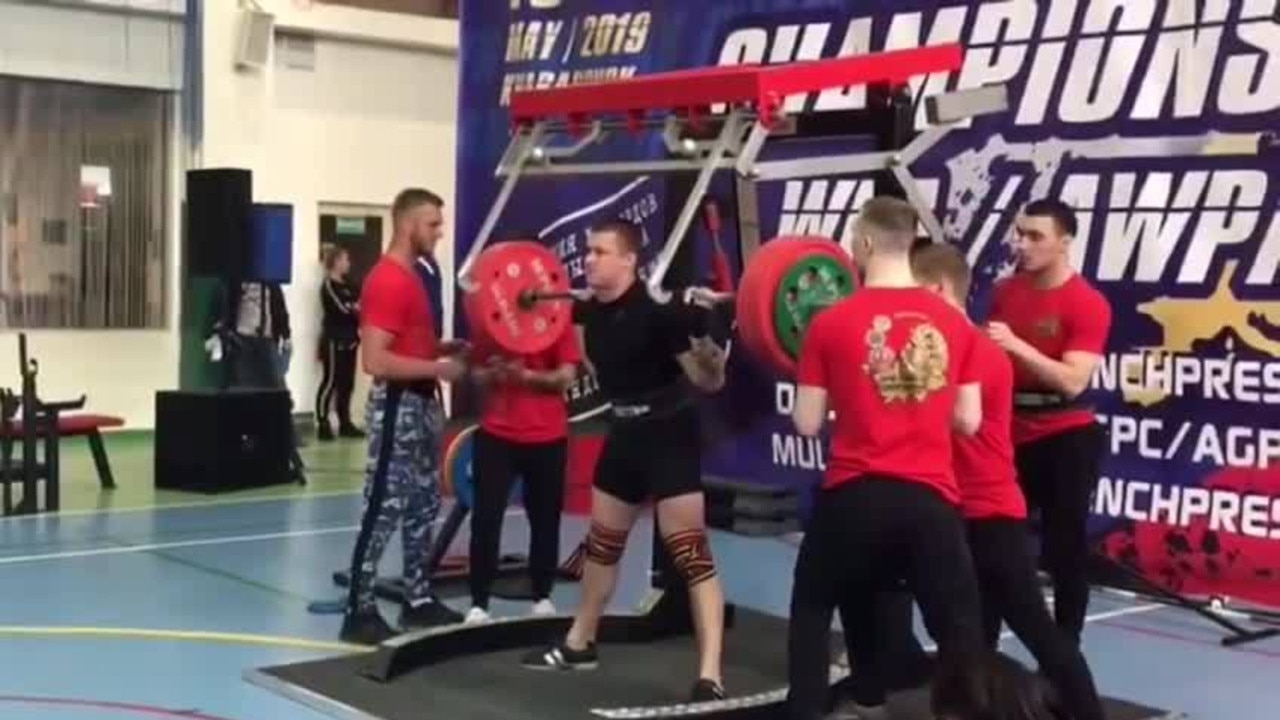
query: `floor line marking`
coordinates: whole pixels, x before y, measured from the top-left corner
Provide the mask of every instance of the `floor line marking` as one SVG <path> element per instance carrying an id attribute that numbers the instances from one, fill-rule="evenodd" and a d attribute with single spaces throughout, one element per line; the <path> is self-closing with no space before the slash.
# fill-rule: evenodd
<path id="1" fill-rule="evenodd" d="M 0 557 L 0 566 L 44 561 L 127 554 L 148 553 L 160 550 L 256 542 L 283 539 L 358 532 L 360 525 L 315 528 L 303 530 L 248 535 L 226 536 L 218 536 L 194 540 L 128 545 L 119 545 L 111 547 L 16 556 Z M 503 517 L 511 517 L 523 515 L 524 509 L 516 507 L 507 510 Z M 436 525 L 441 524 L 445 519 L 441 517 L 436 520 Z"/>
<path id="2" fill-rule="evenodd" d="M 151 552 L 160 550 L 243 543 L 356 532 L 360 528 L 359 524 L 334 527 L 251 535 L 223 536 L 195 540 L 120 546 L 19 556 L 0 557 L 0 565 L 6 565 L 78 558 Z"/>
<path id="3" fill-rule="evenodd" d="M 116 713 L 152 717 L 171 718 L 183 720 L 229 720 L 226 718 L 203 713 L 195 709 L 186 709 L 180 710 L 142 704 L 92 700 L 66 697 L 51 697 L 0 695 L 0 704 L 72 708 L 110 711 L 114 716 Z"/>
<path id="4" fill-rule="evenodd" d="M 1157 603 L 1151 603 L 1090 614 L 1085 616 L 1085 623 L 1101 622 L 1124 616 L 1141 614 L 1168 607 Z M 1003 630 L 1000 635 L 1000 640 L 1012 639 L 1016 637 L 1011 630 Z M 937 644 L 932 642 L 924 645 L 926 652 L 937 652 Z"/>
<path id="5" fill-rule="evenodd" d="M 302 638 L 230 632 L 77 626 L 0 626 L 0 636 L 65 637 L 93 637 L 115 639 L 142 639 L 168 641 L 200 642 L 344 652 L 349 653 L 366 653 L 377 649 L 366 646 L 330 641 L 313 640 Z"/>
<path id="6" fill-rule="evenodd" d="M 1113 622 L 1106 622 L 1103 626 L 1126 632 L 1210 648 L 1214 648 L 1237 653 L 1243 653 L 1273 659 L 1280 658 L 1280 651 L 1269 650 L 1265 648 L 1241 645 L 1230 647 L 1224 647 L 1220 643 L 1166 630 L 1127 623 Z"/>
<path id="7" fill-rule="evenodd" d="M 118 514 L 212 507 L 219 507 L 261 503 L 288 501 L 304 501 L 349 496 L 360 496 L 363 491 L 359 489 L 343 489 L 345 490 L 318 491 L 247 498 L 225 498 L 132 506 L 93 508 L 77 510 L 61 510 L 55 513 L 46 513 L 0 517 L 0 523 L 14 523 L 22 521 L 43 520 L 56 520 L 62 518 L 85 517 L 110 514 Z"/>
<path id="8" fill-rule="evenodd" d="M 1085 617 L 1086 622 L 1100 622 L 1120 617 L 1132 615 L 1143 614 L 1153 611 L 1167 608 L 1169 606 L 1159 603 L 1148 603 L 1125 608 L 1122 608 L 1090 614 Z"/>
<path id="9" fill-rule="evenodd" d="M 306 603 L 311 602 L 312 598 L 231 572 L 183 558 L 163 551 L 156 550 L 147 553 L 160 559 L 188 569 L 242 585 L 269 594 L 278 599 L 282 599 L 292 603 L 300 601 Z"/>

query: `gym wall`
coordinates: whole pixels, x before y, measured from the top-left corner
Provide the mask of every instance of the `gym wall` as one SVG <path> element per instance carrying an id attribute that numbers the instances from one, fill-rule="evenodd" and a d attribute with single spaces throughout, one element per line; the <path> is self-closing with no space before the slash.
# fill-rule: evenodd
<path id="1" fill-rule="evenodd" d="M 124 3 L 91 0 L 81 3 L 0 3 L 0 71 L 8 84 L 23 83 L 20 103 L 3 103 L 5 137 L 0 143 L 0 194 L 8 195 L 0 236 L 2 255 L 0 293 L 5 299 L 5 322 L 0 328 L 0 387 L 19 387 L 17 330 L 27 332 L 31 354 L 40 361 L 39 390 L 46 399 L 67 400 L 88 393 L 87 410 L 124 416 L 129 425 L 150 423 L 154 390 L 177 383 L 177 340 L 173 330 L 174 304 L 169 300 L 176 271 L 177 209 L 172 192 L 147 211 L 169 220 L 147 217 L 169 236 L 161 239 L 164 253 L 146 272 L 149 288 L 146 318 L 127 318 L 132 329 L 83 329 L 103 320 L 85 309 L 71 321 L 55 312 L 24 312 L 12 313 L 16 297 L 44 294 L 54 274 L 69 277 L 72 286 L 90 283 L 105 266 L 92 257 L 88 271 L 81 265 L 80 225 L 97 222 L 93 212 L 81 213 L 75 206 L 74 186 L 62 198 L 57 190 L 75 168 L 62 162 L 56 168 L 48 159 L 65 141 L 41 126 L 51 117 L 67 119 L 70 133 L 90 122 L 108 122 L 107 104 L 94 106 L 94 99 L 54 99 L 46 89 L 33 90 L 34 83 L 59 82 L 64 89 L 83 84 L 142 94 L 151 94 L 164 104 L 173 103 L 169 117 L 177 117 L 176 99 L 183 86 L 184 0 Z M 132 189 L 121 185 L 116 195 L 151 191 L 163 196 L 164 177 L 157 182 L 134 175 Z M 113 209 L 113 222 L 141 226 L 137 211 L 128 216 Z M 56 240 L 45 232 L 50 219 L 63 226 Z M 123 184 L 127 167 L 116 166 L 115 184 Z M 119 160 L 118 146 L 98 153 Z M 127 242 L 134 247 L 145 240 L 134 233 Z M 176 171 L 163 176 L 176 183 Z"/>
<path id="2" fill-rule="evenodd" d="M 181 212 L 185 170 L 202 167 L 237 167 L 253 170 L 254 202 L 291 204 L 294 214 L 293 282 L 286 288 L 296 343 L 289 383 L 299 412 L 309 409 L 318 379 L 314 351 L 319 319 L 318 215 L 320 203 L 384 206 L 406 185 L 429 186 L 447 198 L 452 227 L 457 59 L 457 21 L 316 4 L 309 9 L 289 0 L 260 0 L 255 4 L 275 17 L 272 53 L 261 68 L 238 68 L 235 61 L 241 4 L 230 0 L 85 0 L 77 3 L 0 3 L 0 26 L 15 29 L 0 35 L 0 75 L 158 91 L 171 103 L 165 195 L 164 272 L 154 273 L 161 318 L 146 329 L 104 330 L 4 326 L 0 338 L 0 387 L 17 384 L 17 330 L 27 332 L 32 354 L 40 360 L 40 394 L 55 400 L 88 395 L 87 410 L 123 416 L 129 429 L 153 428 L 154 392 L 180 385 Z M 189 35 L 183 21 L 192 7 L 204 21 L 198 35 Z M 25 239 L 25 225 L 4 228 L 5 244 Z M 441 260 L 452 277 L 452 252 L 447 241 Z M 77 251 L 78 230 L 69 228 L 67 252 Z M 93 42 L 65 42 L 65 38 L 91 38 Z M 27 214 L 43 214 L 44 208 L 26 208 Z M 21 285 L 28 289 L 38 278 L 30 277 Z M 185 72 L 203 67 L 195 79 Z"/>
<path id="3" fill-rule="evenodd" d="M 254 202 L 292 204 L 294 217 L 293 279 L 285 288 L 294 336 L 294 352 L 288 379 L 298 413 L 310 410 L 320 373 L 314 356 L 321 315 L 318 290 L 324 274 L 319 262 L 320 204 L 389 205 L 398 191 L 412 185 L 428 187 L 446 198 L 446 237 L 439 255 L 447 279 L 453 276 L 454 151 L 457 83 L 456 26 L 454 21 L 317 5 L 306 11 L 280 0 L 258 3 L 277 17 L 271 59 L 260 69 L 236 70 L 234 56 L 239 13 L 235 3 L 206 3 L 204 14 L 204 105 L 200 160 L 204 167 L 241 167 L 253 171 Z M 363 397 L 353 398 L 353 413 L 362 411 Z M 452 318 L 451 301 L 446 300 L 446 318 Z"/>

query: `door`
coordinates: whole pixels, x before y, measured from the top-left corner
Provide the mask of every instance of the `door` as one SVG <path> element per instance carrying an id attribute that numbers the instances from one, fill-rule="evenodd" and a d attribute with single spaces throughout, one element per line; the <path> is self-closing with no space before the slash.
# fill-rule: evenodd
<path id="1" fill-rule="evenodd" d="M 381 215 L 334 214 L 321 212 L 320 221 L 320 243 L 321 259 L 328 247 L 337 246 L 346 250 L 351 260 L 351 270 L 348 280 L 358 288 L 362 285 L 364 278 L 376 263 L 382 251 L 383 243 L 383 224 Z"/>
<path id="2" fill-rule="evenodd" d="M 322 203 L 319 209 L 320 252 L 322 257 L 327 245 L 336 245 L 347 249 L 351 260 L 351 271 L 348 277 L 349 281 L 358 288 L 380 257 L 385 247 L 389 244 L 391 229 L 389 208 L 385 207 Z M 351 407 L 352 419 L 363 427 L 369 380 L 358 361 Z"/>

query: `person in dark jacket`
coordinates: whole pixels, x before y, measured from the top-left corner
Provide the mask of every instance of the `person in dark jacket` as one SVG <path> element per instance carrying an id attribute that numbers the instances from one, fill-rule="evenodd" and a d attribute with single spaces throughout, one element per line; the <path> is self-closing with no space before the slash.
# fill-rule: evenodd
<path id="1" fill-rule="evenodd" d="M 349 253 L 342 247 L 333 247 L 325 253 L 324 262 L 327 273 L 320 292 L 323 314 L 319 353 L 322 366 L 322 378 L 316 395 L 315 408 L 318 439 L 322 441 L 333 440 L 334 434 L 330 421 L 331 410 L 338 418 L 338 435 L 350 438 L 364 437 L 364 433 L 352 423 L 350 412 L 351 398 L 354 386 L 359 338 L 359 290 L 345 280 L 351 268 Z"/>
<path id="2" fill-rule="evenodd" d="M 215 319 L 211 334 L 222 344 L 227 356 L 222 384 L 222 390 L 235 388 L 244 389 L 289 390 L 285 378 L 288 357 L 291 352 L 291 333 L 290 316 L 281 285 L 275 282 L 247 281 L 225 278 L 215 291 Z M 294 431 L 290 437 L 290 472 L 296 482 L 305 483 L 304 464 L 298 451 L 299 439 Z"/>

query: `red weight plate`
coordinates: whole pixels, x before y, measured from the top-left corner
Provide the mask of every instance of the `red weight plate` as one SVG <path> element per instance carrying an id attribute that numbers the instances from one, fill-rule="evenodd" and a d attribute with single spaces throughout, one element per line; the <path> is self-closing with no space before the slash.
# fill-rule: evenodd
<path id="1" fill-rule="evenodd" d="M 788 255 L 785 264 L 777 268 L 777 276 L 771 279 L 768 297 L 759 301 L 764 304 L 757 312 L 769 319 L 769 336 L 772 340 L 771 346 L 775 367 L 787 377 L 793 377 L 797 367 L 797 362 L 778 340 L 775 332 L 774 300 L 782 279 L 801 258 L 817 255 L 824 255 L 834 258 L 848 269 L 855 280 L 855 291 L 857 286 L 857 277 L 856 266 L 848 254 L 837 242 L 825 237 L 809 237 L 793 241 L 797 248 L 795 252 Z"/>
<path id="2" fill-rule="evenodd" d="M 853 271 L 855 267 L 845 251 L 836 243 L 825 237 L 802 236 L 777 238 L 764 244 L 759 252 L 752 258 L 740 284 L 738 295 L 738 324 L 743 343 L 755 358 L 775 373 L 784 377 L 793 377 L 796 370 L 796 360 L 784 349 L 775 332 L 774 301 L 781 280 L 801 257 L 817 253 L 836 258 Z"/>
<path id="3" fill-rule="evenodd" d="M 735 299 L 735 320 L 737 332 L 740 342 L 755 362 L 763 362 L 760 352 L 760 329 L 754 319 L 752 308 L 760 292 L 759 288 L 760 268 L 756 261 L 764 250 L 771 247 L 771 243 L 765 243 L 750 259 L 745 266 L 737 287 Z"/>
<path id="4" fill-rule="evenodd" d="M 569 291 L 569 277 L 567 271 L 552 251 L 536 242 L 518 241 L 499 244 L 483 251 L 477 259 L 472 276 L 475 286 L 464 303 L 470 325 L 477 333 L 505 352 L 515 355 L 533 355 L 550 348 L 571 325 L 571 303 L 565 299 L 537 301 L 530 307 L 522 307 L 519 299 L 527 292 L 563 294 Z"/>
<path id="5" fill-rule="evenodd" d="M 472 345 L 478 348 L 483 347 L 492 347 L 492 340 L 486 332 L 486 325 L 480 320 L 481 312 L 476 299 L 479 294 L 478 289 L 473 289 L 462 294 L 463 308 L 468 324 L 468 330 Z"/>
<path id="6" fill-rule="evenodd" d="M 772 352 L 769 348 L 772 335 L 769 325 L 761 322 L 760 304 L 770 293 L 767 276 L 772 275 L 770 268 L 779 261 L 779 257 L 795 251 L 792 238 L 778 238 L 766 242 L 749 262 L 739 286 L 737 297 L 738 302 L 737 317 L 744 346 L 756 361 L 772 371 L 776 370 Z"/>
<path id="7" fill-rule="evenodd" d="M 740 281 L 736 297 L 736 316 L 742 343 L 756 360 L 775 372 L 789 373 L 793 364 L 785 361 L 787 357 L 777 340 L 773 328 L 772 299 L 779 281 L 796 256 L 805 249 L 805 243 L 812 238 L 783 236 L 765 242 L 750 259 Z"/>

